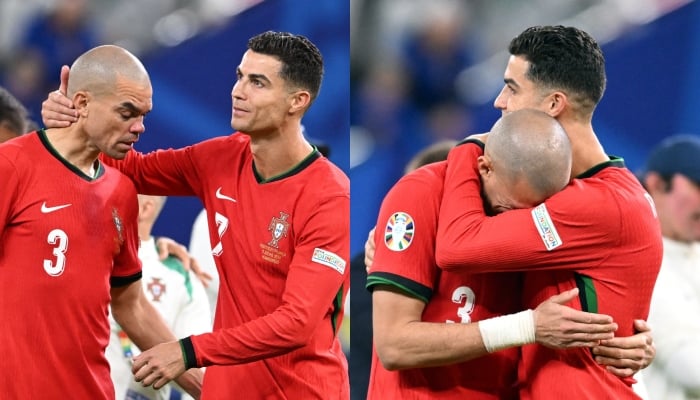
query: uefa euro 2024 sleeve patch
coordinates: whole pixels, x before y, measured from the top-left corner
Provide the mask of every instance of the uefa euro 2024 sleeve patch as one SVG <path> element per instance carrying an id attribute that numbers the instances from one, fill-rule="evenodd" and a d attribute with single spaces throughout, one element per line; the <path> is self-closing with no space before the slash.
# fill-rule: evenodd
<path id="1" fill-rule="evenodd" d="M 334 253 L 320 248 L 315 248 L 312 257 L 312 261 L 317 263 L 331 268 L 337 271 L 341 274 L 343 274 L 345 270 L 346 265 L 346 261 L 341 257 Z"/>
<path id="2" fill-rule="evenodd" d="M 531 211 L 535 226 L 540 234 L 541 239 L 542 239 L 547 250 L 550 251 L 562 245 L 563 243 L 556 229 L 544 203 L 542 203 Z"/>
<path id="3" fill-rule="evenodd" d="M 415 227 L 414 226 L 414 222 L 411 216 L 404 212 L 395 212 L 389 219 L 385 228 L 384 239 L 386 247 L 393 251 L 402 251 L 409 247 L 413 240 Z"/>

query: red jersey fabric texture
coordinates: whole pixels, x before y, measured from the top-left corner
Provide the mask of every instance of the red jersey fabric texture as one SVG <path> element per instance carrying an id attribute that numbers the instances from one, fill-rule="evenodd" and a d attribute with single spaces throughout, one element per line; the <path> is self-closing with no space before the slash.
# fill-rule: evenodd
<path id="1" fill-rule="evenodd" d="M 439 207 L 441 199 L 446 163 L 440 162 L 425 166 L 405 176 L 389 191 L 382 204 L 375 232 L 376 253 L 368 278 L 367 288 L 371 290 L 380 285 L 389 285 L 426 303 L 421 321 L 441 323 L 468 323 L 518 311 L 520 300 L 520 273 L 488 274 L 472 274 L 468 272 L 451 272 L 439 270 L 434 261 L 434 249 Z M 368 399 L 468 399 L 489 400 L 517 398 L 516 381 L 516 370 L 519 350 L 515 347 L 466 362 L 437 367 L 387 371 L 380 363 L 375 350 L 373 356 Z"/>
<path id="2" fill-rule="evenodd" d="M 523 306 L 531 309 L 553 295 L 577 286 L 581 289 L 578 301 L 570 305 L 574 308 L 611 315 L 618 324 L 617 336 L 633 335 L 633 319 L 646 319 L 652 292 L 662 257 L 661 233 L 653 202 L 633 174 L 626 169 L 621 159 L 614 158 L 593 168 L 572 182 L 563 190 L 533 209 L 512 210 L 493 217 L 486 217 L 480 195 L 480 182 L 475 160 L 483 152 L 480 146 L 467 142 L 455 148 L 449 155 L 436 247 L 437 265 L 449 271 L 491 272 L 506 271 L 526 271 L 523 289 Z M 618 379 L 595 362 L 589 349 L 584 348 L 555 351 L 536 344 L 522 347 L 519 379 L 521 399 L 637 399 L 631 388 L 632 379 Z"/>
<path id="3" fill-rule="evenodd" d="M 133 180 L 139 193 L 167 195 L 194 195 L 199 197 L 207 211 L 212 248 L 220 279 L 220 285 L 213 332 L 190 337 L 198 366 L 207 366 L 201 399 L 220 399 L 238 395 L 258 399 L 346 399 L 350 396 L 347 363 L 337 335 L 349 282 L 349 181 L 343 172 L 316 151 L 289 172 L 264 181 L 255 172 L 249 136 L 237 132 L 230 136 L 215 138 L 177 150 L 161 150 L 146 155 L 130 151 L 125 160 L 114 164 Z"/>
<path id="4" fill-rule="evenodd" d="M 92 179 L 67 162 L 51 146 L 42 130 L 24 135 L 0 145 L 0 257 L 0 336 L 5 347 L 1 364 L 5 372 L 0 375 L 0 397 L 16 399 L 114 399 L 114 392 L 104 351 L 109 341 L 110 329 L 107 317 L 111 284 L 126 284 L 140 279 L 141 266 L 137 256 L 138 243 L 137 224 L 138 208 L 135 189 L 131 181 L 113 168 L 101 166 L 97 177 Z"/>

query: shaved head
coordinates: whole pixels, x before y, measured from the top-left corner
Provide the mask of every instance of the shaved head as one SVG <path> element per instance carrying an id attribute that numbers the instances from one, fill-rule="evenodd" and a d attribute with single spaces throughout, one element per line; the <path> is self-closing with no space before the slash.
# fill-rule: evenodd
<path id="1" fill-rule="evenodd" d="M 87 91 L 97 95 L 112 91 L 115 86 L 118 77 L 145 85 L 150 85 L 150 80 L 147 72 L 141 61 L 128 51 L 118 46 L 110 45 L 104 45 L 93 48 L 81 55 L 72 65 L 67 89 L 68 97 L 72 97 L 77 91 Z"/>
<path id="2" fill-rule="evenodd" d="M 572 163 L 571 145 L 568 136 L 557 120 L 543 112 L 530 109 L 523 109 L 505 115 L 495 123 L 489 135 L 485 152 L 491 159 L 493 163 L 498 165 L 511 183 L 523 182 L 532 188 L 535 194 L 546 198 L 563 189 L 569 182 Z"/>

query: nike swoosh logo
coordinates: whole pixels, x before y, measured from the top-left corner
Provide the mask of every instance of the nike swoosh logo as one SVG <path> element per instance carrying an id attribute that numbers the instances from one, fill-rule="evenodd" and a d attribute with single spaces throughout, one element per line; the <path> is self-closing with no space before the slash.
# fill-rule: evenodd
<path id="1" fill-rule="evenodd" d="M 41 206 L 41 212 L 44 213 L 49 213 L 68 207 L 72 205 L 73 204 L 67 204 L 50 207 L 46 207 L 46 202 L 44 202 Z"/>
<path id="2" fill-rule="evenodd" d="M 221 192 L 222 187 L 219 187 L 216 191 L 215 196 L 220 199 L 227 200 L 233 202 L 237 202 L 234 198 L 224 195 Z"/>

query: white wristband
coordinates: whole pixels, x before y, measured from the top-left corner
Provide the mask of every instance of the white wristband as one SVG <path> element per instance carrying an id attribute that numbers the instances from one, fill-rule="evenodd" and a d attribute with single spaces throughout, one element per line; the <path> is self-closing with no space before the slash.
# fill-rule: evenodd
<path id="1" fill-rule="evenodd" d="M 517 313 L 493 318 L 478 322 L 483 342 L 488 352 L 490 353 L 507 348 L 519 346 L 535 342 L 535 325 L 533 312 L 531 309 Z"/>

